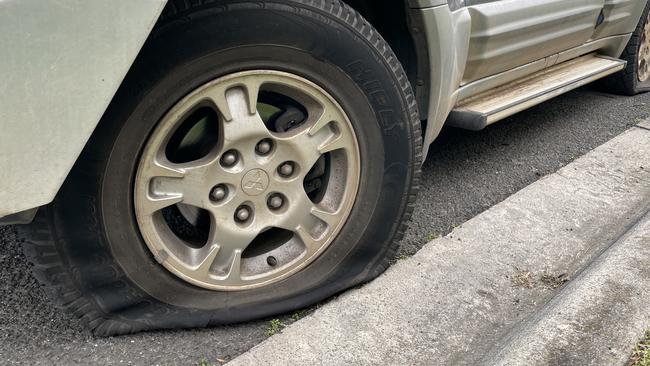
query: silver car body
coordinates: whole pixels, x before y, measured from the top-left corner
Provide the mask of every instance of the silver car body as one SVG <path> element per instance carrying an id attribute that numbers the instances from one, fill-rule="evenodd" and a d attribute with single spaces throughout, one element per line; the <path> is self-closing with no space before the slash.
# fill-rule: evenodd
<path id="1" fill-rule="evenodd" d="M 51 202 L 85 145 L 165 6 L 166 0 L 0 0 L 0 47 L 3 51 L 0 66 L 0 216 L 5 222 L 29 220 L 31 209 Z M 426 119 L 425 148 L 435 139 L 454 106 L 461 100 L 582 55 L 595 52 L 604 56 L 619 57 L 639 20 L 646 0 L 408 0 L 410 32 L 415 40 L 418 56 L 418 79 L 415 87 L 422 119 Z"/>

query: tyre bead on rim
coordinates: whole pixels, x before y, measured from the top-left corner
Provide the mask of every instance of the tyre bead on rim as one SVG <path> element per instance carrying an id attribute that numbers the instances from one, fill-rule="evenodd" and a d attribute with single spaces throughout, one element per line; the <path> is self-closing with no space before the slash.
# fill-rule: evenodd
<path id="1" fill-rule="evenodd" d="M 353 128 L 344 111 L 327 92 L 304 78 L 278 71 L 258 70 L 237 73 L 214 80 L 196 89 L 176 104 L 161 121 L 148 140 L 140 160 L 134 186 L 135 211 L 139 229 L 147 246 L 159 263 L 183 280 L 204 288 L 216 290 L 240 290 L 260 287 L 287 277 L 305 267 L 326 249 L 341 229 L 351 211 L 357 192 L 360 172 L 359 149 Z M 171 162 L 165 152 L 174 134 L 191 113 L 206 107 L 218 112 L 219 140 L 206 155 L 190 161 Z M 306 112 L 306 119 L 293 128 L 274 131 L 257 111 L 258 97 L 263 90 L 286 96 L 298 102 Z M 182 239 L 172 230 L 162 211 L 176 206 L 186 219 L 200 210 L 208 215 L 210 221 L 205 240 L 198 245 Z M 317 162 L 327 164 L 326 180 L 317 197 L 309 196 L 303 184 Z M 246 250 L 255 239 L 277 229 L 287 233 L 262 250 Z"/>
<path id="2" fill-rule="evenodd" d="M 650 12 L 646 18 L 642 34 L 641 35 L 641 40 L 639 48 L 638 61 L 638 69 L 637 74 L 639 82 L 644 82 L 650 79 Z"/>

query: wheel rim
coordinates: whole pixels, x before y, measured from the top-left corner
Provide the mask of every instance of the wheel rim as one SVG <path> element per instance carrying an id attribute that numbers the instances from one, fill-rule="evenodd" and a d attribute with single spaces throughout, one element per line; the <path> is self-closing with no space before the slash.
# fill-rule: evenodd
<path id="1" fill-rule="evenodd" d="M 639 49 L 638 60 L 638 79 L 640 82 L 644 82 L 650 79 L 650 12 L 646 19 L 642 35 L 641 36 L 641 41 Z"/>
<path id="2" fill-rule="evenodd" d="M 305 267 L 326 249 L 340 231 L 352 208 L 358 188 L 360 172 L 359 148 L 353 128 L 343 109 L 327 92 L 304 78 L 289 73 L 265 70 L 254 70 L 229 75 L 200 86 L 176 104 L 163 118 L 146 143 L 139 163 L 134 186 L 134 198 L 136 218 L 143 239 L 157 261 L 183 280 L 207 289 L 232 291 L 261 287 L 285 278 Z"/>

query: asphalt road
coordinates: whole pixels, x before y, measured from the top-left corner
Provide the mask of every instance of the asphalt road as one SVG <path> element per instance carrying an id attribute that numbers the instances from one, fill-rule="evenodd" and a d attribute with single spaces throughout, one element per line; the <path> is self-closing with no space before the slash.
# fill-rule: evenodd
<path id="1" fill-rule="evenodd" d="M 515 192 L 615 136 L 650 115 L 650 94 L 630 98 L 606 94 L 587 88 L 572 92 L 512 117 L 481 132 L 446 129 L 432 147 L 423 169 L 423 183 L 410 229 L 403 241 L 401 256 L 411 255 L 430 239 L 443 234 Z M 29 272 L 29 268 L 11 227 L 0 227 L 0 364 L 80 364 L 191 365 L 205 359 L 215 364 L 233 358 L 266 338 L 269 321 L 261 321 L 232 326 L 198 330 L 153 332 L 113 338 L 94 338 L 83 327 L 79 321 L 53 307 Z M 280 318 L 285 324 L 292 321 L 288 315 Z"/>

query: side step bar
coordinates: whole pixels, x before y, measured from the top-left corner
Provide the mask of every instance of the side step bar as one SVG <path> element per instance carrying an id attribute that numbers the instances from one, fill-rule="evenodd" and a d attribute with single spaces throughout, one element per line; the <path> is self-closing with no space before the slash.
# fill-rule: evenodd
<path id="1" fill-rule="evenodd" d="M 626 65 L 625 61 L 604 56 L 590 54 L 551 67 L 526 77 L 461 101 L 454 108 L 447 119 L 446 124 L 452 126 L 472 130 L 480 130 L 491 124 L 509 116 L 591 82 L 624 69 Z"/>

